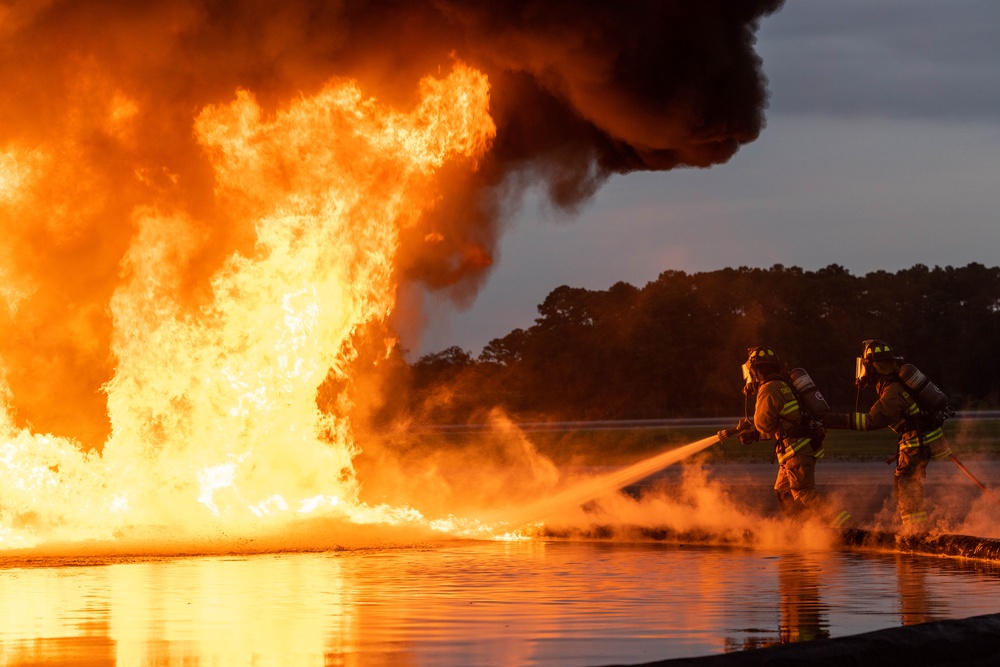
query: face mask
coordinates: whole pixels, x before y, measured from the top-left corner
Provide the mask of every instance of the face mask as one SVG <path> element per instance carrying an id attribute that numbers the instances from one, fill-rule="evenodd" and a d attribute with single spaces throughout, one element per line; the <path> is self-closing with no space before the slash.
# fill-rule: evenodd
<path id="1" fill-rule="evenodd" d="M 863 384 L 869 378 L 867 366 L 862 357 L 856 357 L 856 371 L 855 376 L 857 384 Z"/>
<path id="2" fill-rule="evenodd" d="M 742 364 L 742 371 L 745 384 L 743 391 L 744 395 L 749 395 L 755 391 L 755 383 L 751 374 L 749 362 Z"/>

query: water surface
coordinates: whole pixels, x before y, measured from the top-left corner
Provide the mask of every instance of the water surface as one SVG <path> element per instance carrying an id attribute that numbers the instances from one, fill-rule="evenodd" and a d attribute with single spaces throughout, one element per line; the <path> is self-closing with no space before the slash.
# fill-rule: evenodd
<path id="1" fill-rule="evenodd" d="M 906 624 L 1000 612 L 1000 578 L 993 564 L 938 558 L 859 552 L 769 553 L 723 548 L 590 542 L 535 541 L 531 542 L 455 542 L 419 547 L 245 556 L 92 560 L 54 567 L 51 561 L 0 564 L 0 657 L 2 664 L 173 665 L 394 665 L 439 666 L 516 665 L 577 666 L 636 663 L 746 649 L 776 643 L 846 635 Z"/>

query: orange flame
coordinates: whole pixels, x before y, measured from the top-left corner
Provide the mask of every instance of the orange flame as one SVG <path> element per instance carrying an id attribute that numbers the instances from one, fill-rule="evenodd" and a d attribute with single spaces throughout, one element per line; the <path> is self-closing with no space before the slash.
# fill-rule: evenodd
<path id="1" fill-rule="evenodd" d="M 326 414 L 316 407 L 317 389 L 329 373 L 342 378 L 355 353 L 351 338 L 361 325 L 383 319 L 393 310 L 397 278 L 393 263 L 401 229 L 420 225 L 421 214 L 437 201 L 435 174 L 448 161 L 474 161 L 486 151 L 494 135 L 486 76 L 459 63 L 445 79 L 423 79 L 416 108 L 405 114 L 365 97 L 353 81 L 332 81 L 313 97 L 301 97 L 267 118 L 250 91 L 239 90 L 231 103 L 205 107 L 194 121 L 194 131 L 215 175 L 215 195 L 231 216 L 253 227 L 253 251 L 231 254 L 211 279 L 211 295 L 196 314 L 179 302 L 186 267 L 204 239 L 189 214 L 150 204 L 131 211 L 135 232 L 121 263 L 122 280 L 110 300 L 115 373 L 105 387 L 112 432 L 101 454 L 81 452 L 75 442 L 16 427 L 10 407 L 0 413 L 0 547 L 32 546 L 54 540 L 107 539 L 132 526 L 196 527 L 210 525 L 243 534 L 305 514 L 327 511 L 357 522 L 423 520 L 409 508 L 368 507 L 359 502 L 352 460 L 357 450 L 346 413 Z M 18 199 L 45 155 L 10 149 L 0 153 L 0 206 Z M 139 110 L 121 94 L 113 99 L 109 121 L 119 132 Z M 25 297 L 14 285 L 3 293 L 9 310 Z"/>

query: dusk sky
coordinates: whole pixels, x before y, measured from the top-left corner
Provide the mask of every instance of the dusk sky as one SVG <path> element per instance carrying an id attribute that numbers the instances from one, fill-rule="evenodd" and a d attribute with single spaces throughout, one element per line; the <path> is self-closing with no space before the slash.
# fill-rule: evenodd
<path id="1" fill-rule="evenodd" d="M 632 173 L 614 178 L 571 215 L 530 196 L 503 236 L 493 271 L 470 308 L 460 312 L 450 302 L 432 306 L 428 328 L 411 358 L 457 345 L 476 355 L 492 339 L 531 325 L 545 296 L 560 285 L 602 290 L 621 280 L 641 287 L 666 270 L 700 272 L 729 267 L 798 266 L 811 271 L 836 263 L 858 276 L 876 270 L 897 271 L 919 263 L 931 266 L 997 265 L 1000 253 L 1000 5 L 993 0 L 888 0 L 884 2 L 793 0 L 761 23 L 757 44 L 771 96 L 763 133 L 726 163 L 712 168 Z"/>

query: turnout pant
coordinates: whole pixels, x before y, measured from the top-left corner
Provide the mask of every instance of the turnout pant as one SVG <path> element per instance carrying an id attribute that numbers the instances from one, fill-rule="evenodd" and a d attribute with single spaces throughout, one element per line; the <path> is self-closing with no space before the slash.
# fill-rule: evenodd
<path id="1" fill-rule="evenodd" d="M 816 490 L 815 475 L 816 458 L 810 453 L 799 451 L 780 463 L 776 481 L 774 487 L 775 493 L 783 510 L 787 513 L 797 513 L 803 510 L 820 510 L 820 496 Z"/>
<path id="2" fill-rule="evenodd" d="M 926 522 L 927 516 L 925 506 L 923 485 L 927 466 L 931 458 L 931 450 L 925 446 L 916 447 L 899 447 L 898 460 L 894 478 L 894 486 L 900 518 L 905 527 L 918 526 Z"/>
<path id="3" fill-rule="evenodd" d="M 788 515 L 810 514 L 822 517 L 834 528 L 841 529 L 851 518 L 851 514 L 843 509 L 837 511 L 816 491 L 815 476 L 816 459 L 811 450 L 807 453 L 801 451 L 786 459 L 780 464 L 774 490 L 783 511 Z"/>

